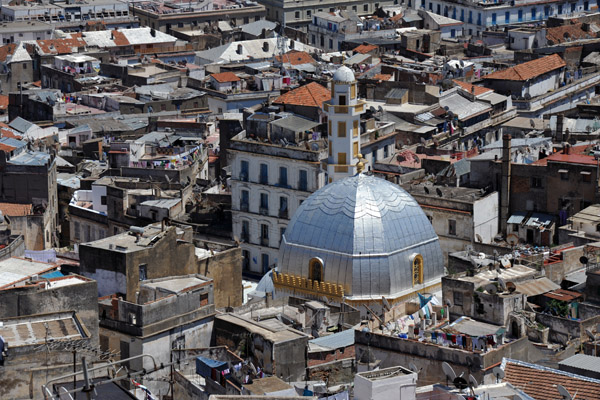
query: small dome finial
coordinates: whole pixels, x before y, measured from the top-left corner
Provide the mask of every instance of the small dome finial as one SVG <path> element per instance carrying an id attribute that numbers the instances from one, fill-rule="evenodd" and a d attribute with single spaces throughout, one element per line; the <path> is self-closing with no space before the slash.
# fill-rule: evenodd
<path id="1" fill-rule="evenodd" d="M 366 162 L 364 161 L 366 161 L 363 157 L 361 153 L 357 154 L 358 161 L 356 165 L 357 171 L 358 174 L 362 173 L 364 169 Z"/>

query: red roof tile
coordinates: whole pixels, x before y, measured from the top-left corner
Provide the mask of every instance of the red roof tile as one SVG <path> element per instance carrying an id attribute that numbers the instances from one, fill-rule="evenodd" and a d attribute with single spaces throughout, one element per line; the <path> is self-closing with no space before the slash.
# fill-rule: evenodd
<path id="1" fill-rule="evenodd" d="M 211 74 L 210 76 L 220 83 L 229 82 L 234 82 L 242 80 L 236 75 L 232 72 L 222 72 L 224 73 Z"/>
<path id="2" fill-rule="evenodd" d="M 44 54 L 69 54 L 73 53 L 73 48 L 82 48 L 86 46 L 85 42 L 80 35 L 74 35 L 69 38 L 53 39 L 41 40 L 37 40 L 36 43 L 40 50 Z"/>
<path id="3" fill-rule="evenodd" d="M 364 44 L 360 45 L 352 50 L 356 53 L 365 54 L 377 49 L 378 47 L 375 45 Z"/>
<path id="4" fill-rule="evenodd" d="M 305 106 L 314 107 L 322 107 L 323 102 L 331 99 L 331 91 L 315 82 L 312 82 L 308 84 L 290 91 L 278 97 L 274 102 L 276 104 L 284 104 Z"/>
<path id="5" fill-rule="evenodd" d="M 564 154 L 563 151 L 554 153 L 548 156 L 533 163 L 534 164 L 543 166 L 548 164 L 548 162 L 557 162 L 577 164 L 592 165 L 597 166 L 597 161 L 594 156 L 590 155 L 581 154 L 581 151 L 586 149 L 588 146 L 576 146 L 569 149 L 569 154 Z"/>
<path id="6" fill-rule="evenodd" d="M 484 93 L 492 91 L 492 89 L 487 88 L 469 83 L 457 80 L 453 80 L 454 83 L 470 93 L 472 93 L 476 96 L 478 96 Z"/>
<path id="7" fill-rule="evenodd" d="M 505 375 L 503 381 L 508 382 L 528 395 L 536 399 L 561 399 L 562 397 L 557 388 L 558 384 L 563 385 L 573 397 L 577 393 L 576 399 L 596 400 L 600 400 L 600 380 L 593 379 L 558 370 L 518 361 L 510 360 L 506 360 L 506 364 L 504 369 Z"/>
<path id="8" fill-rule="evenodd" d="M 507 80 L 518 81 L 525 81 L 566 66 L 566 64 L 562 58 L 557 54 L 553 54 L 545 57 L 520 64 L 510 68 L 489 74 L 483 77 L 485 79 Z"/>
<path id="9" fill-rule="evenodd" d="M 389 81 L 392 77 L 392 75 L 390 74 L 377 74 L 373 76 L 373 79 L 376 80 Z"/>
<path id="10" fill-rule="evenodd" d="M 554 44 L 558 44 L 572 40 L 592 38 L 596 36 L 591 34 L 582 29 L 583 24 L 578 23 L 576 24 L 559 26 L 546 29 L 546 39 Z"/>
<path id="11" fill-rule="evenodd" d="M 24 216 L 33 214 L 33 208 L 32 204 L 28 204 L 6 203 L 0 203 L 0 210 L 2 214 L 10 217 L 13 216 Z"/>
<path id="12" fill-rule="evenodd" d="M 123 33 L 117 30 L 113 30 L 112 32 L 113 42 L 114 42 L 116 46 L 128 46 L 130 43 L 126 37 Z"/>
<path id="13" fill-rule="evenodd" d="M 8 56 L 13 54 L 17 45 L 13 43 L 0 47 L 0 62 L 4 62 Z"/>
<path id="14" fill-rule="evenodd" d="M 276 60 L 280 62 L 287 63 L 294 65 L 308 64 L 312 64 L 317 63 L 311 55 L 307 53 L 302 51 L 293 50 L 286 53 L 281 56 L 276 56 Z"/>
<path id="15" fill-rule="evenodd" d="M 16 149 L 17 148 L 9 145 L 3 144 L 5 143 L 0 143 L 0 150 L 4 151 L 9 153 Z"/>

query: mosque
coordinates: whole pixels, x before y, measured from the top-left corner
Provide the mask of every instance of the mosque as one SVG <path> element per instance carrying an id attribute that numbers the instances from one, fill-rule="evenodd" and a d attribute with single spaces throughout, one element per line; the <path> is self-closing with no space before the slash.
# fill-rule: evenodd
<path id="1" fill-rule="evenodd" d="M 287 227 L 280 246 L 277 269 L 264 277 L 259 286 L 272 288 L 274 297 L 292 295 L 306 298 L 321 299 L 325 297 L 332 303 L 344 302 L 354 306 L 365 305 L 381 309 L 384 297 L 391 306 L 415 297 L 419 293 L 431 293 L 440 289 L 444 270 L 443 257 L 438 238 L 429 220 L 416 201 L 404 190 L 391 182 L 362 173 L 364 166 L 361 160 L 358 124 L 363 105 L 357 100 L 355 76 L 348 67 L 340 67 L 333 76 L 332 100 L 323 106 L 328 115 L 329 152 L 328 169 L 329 183 L 311 195 L 298 209 Z"/>

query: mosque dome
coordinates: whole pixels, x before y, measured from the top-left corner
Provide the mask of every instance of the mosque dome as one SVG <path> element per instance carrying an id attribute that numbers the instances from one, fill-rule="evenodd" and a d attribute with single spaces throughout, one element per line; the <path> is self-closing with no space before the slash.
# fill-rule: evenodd
<path id="1" fill-rule="evenodd" d="M 299 207 L 286 229 L 281 242 L 278 260 L 278 272 L 342 286 L 345 297 L 351 300 L 391 298 L 398 298 L 407 293 L 423 288 L 443 275 L 444 269 L 442 252 L 439 243 L 439 239 L 427 217 L 419 205 L 405 190 L 394 184 L 379 178 L 358 174 L 327 185 L 314 193 Z"/>
<path id="2" fill-rule="evenodd" d="M 334 74 L 333 77 L 333 81 L 336 82 L 351 83 L 355 81 L 355 76 L 352 70 L 345 66 L 341 66 L 343 67 L 338 68 Z"/>

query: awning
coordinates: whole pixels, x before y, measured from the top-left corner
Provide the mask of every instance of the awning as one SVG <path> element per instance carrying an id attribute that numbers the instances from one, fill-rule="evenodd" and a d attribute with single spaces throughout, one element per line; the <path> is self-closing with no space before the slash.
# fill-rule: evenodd
<path id="1" fill-rule="evenodd" d="M 569 171 L 565 169 L 560 169 L 559 168 L 558 173 L 568 173 Z"/>
<path id="2" fill-rule="evenodd" d="M 591 172 L 587 171 L 581 171 L 580 174 L 583 175 L 591 175 Z"/>

